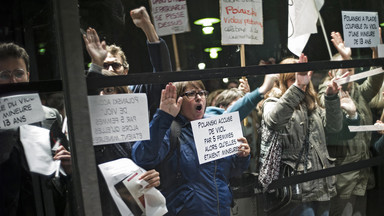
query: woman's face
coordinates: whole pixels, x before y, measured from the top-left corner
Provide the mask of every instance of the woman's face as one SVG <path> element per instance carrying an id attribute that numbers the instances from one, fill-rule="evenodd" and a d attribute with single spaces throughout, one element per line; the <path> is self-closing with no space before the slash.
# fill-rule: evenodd
<path id="1" fill-rule="evenodd" d="M 206 104 L 206 94 L 203 94 L 201 97 L 198 93 L 194 98 L 192 97 L 183 96 L 183 101 L 181 109 L 181 114 L 185 117 L 190 121 L 201 119 L 203 118 L 205 112 Z M 188 85 L 185 90 L 184 93 L 199 92 L 204 91 L 203 89 L 190 85 Z"/>

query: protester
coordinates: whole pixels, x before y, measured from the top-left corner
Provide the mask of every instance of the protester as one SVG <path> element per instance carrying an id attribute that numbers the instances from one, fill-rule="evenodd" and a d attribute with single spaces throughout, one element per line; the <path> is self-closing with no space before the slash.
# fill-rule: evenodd
<path id="1" fill-rule="evenodd" d="M 94 147 L 95 153 L 96 162 L 98 165 L 104 163 L 122 158 L 131 158 L 131 151 L 133 143 L 127 142 L 125 143 L 118 143 L 114 144 L 98 145 Z M 107 185 L 104 178 L 101 173 L 99 169 L 98 170 L 99 189 L 101 195 L 102 211 L 103 215 L 121 215 L 110 193 Z M 156 187 L 160 185 L 160 181 L 159 174 L 156 170 L 152 169 L 144 173 L 140 178 L 146 180 L 148 184 L 146 188 Z M 113 87 L 104 88 L 100 93 L 100 95 L 125 94 L 131 93 L 126 86 L 117 86 Z M 103 69 L 101 73 L 105 76 L 114 76 L 113 72 Z"/>
<path id="2" fill-rule="evenodd" d="M 111 71 L 119 75 L 124 75 L 128 74 L 129 66 L 125 55 L 121 48 L 115 45 L 107 46 L 104 40 L 101 43 L 99 37 L 95 29 L 87 28 L 87 34 L 82 35 L 88 52 L 92 60 L 92 61 L 89 71 L 89 76 L 96 75 L 96 74 L 100 75 L 103 68 Z M 172 71 L 169 51 L 165 41 L 161 38 L 159 38 L 147 12 L 144 6 L 131 11 L 130 14 L 134 24 L 139 28 L 141 28 L 147 37 L 147 44 L 151 62 L 153 68 L 153 72 Z M 133 93 L 146 93 L 150 112 L 150 118 L 151 118 L 159 106 L 161 90 L 166 85 L 154 84 L 142 84 L 140 85 L 129 86 Z M 90 93 L 93 94 L 98 94 L 100 91 Z"/>
<path id="3" fill-rule="evenodd" d="M 329 157 L 326 146 L 326 142 L 325 131 L 337 133 L 342 129 L 342 113 L 340 107 L 340 101 L 337 95 L 339 88 L 333 79 L 327 87 L 325 98 L 325 109 L 321 108 L 319 105 L 316 93 L 311 82 L 312 71 L 302 72 L 280 74 L 279 88 L 271 91 L 268 98 L 264 101 L 262 118 L 267 126 L 272 130 L 279 131 L 282 148 L 279 179 L 283 176 L 283 170 L 290 174 L 310 172 L 330 167 L 332 166 Z M 270 215 L 328 215 L 330 202 L 330 198 L 336 194 L 334 183 L 334 177 L 330 176 L 298 184 L 292 187 L 291 201 L 284 206 L 267 213 Z M 290 58 L 283 60 L 280 64 L 287 64 L 307 62 L 307 58 L 303 53 L 298 60 Z"/>
<path id="4" fill-rule="evenodd" d="M 337 196 L 331 199 L 331 215 L 341 215 L 343 214 L 352 215 L 356 214 L 365 215 L 366 211 L 367 200 L 366 191 L 374 187 L 375 183 L 373 173 L 371 168 L 362 169 L 338 174 L 336 184 L 337 192 Z M 361 84 L 353 82 L 343 85 L 342 91 L 348 93 L 356 106 L 356 111 L 359 115 L 361 125 L 373 125 L 373 120 L 372 113 L 368 104 L 374 96 L 378 93 L 383 82 L 384 74 L 381 74 L 370 77 Z M 328 150 L 331 157 L 336 158 L 335 165 L 337 166 L 371 158 L 370 146 L 371 138 L 371 132 L 358 132 L 354 139 L 344 140 L 340 140 L 336 143 L 329 143 Z M 338 54 L 335 60 L 347 60 L 351 59 L 351 48 L 345 47 L 344 42 L 339 32 L 332 32 L 331 36 L 334 47 L 338 50 Z M 342 69 L 332 71 L 329 78 L 319 88 L 319 95 L 323 96 L 328 80 L 333 77 L 337 77 L 344 74 L 348 71 L 350 75 L 354 75 L 354 68 Z M 349 119 L 356 117 L 348 115 Z"/>
<path id="5" fill-rule="evenodd" d="M 162 193 L 166 198 L 169 215 L 230 215 L 230 208 L 232 200 L 232 195 L 228 186 L 229 177 L 239 175 L 248 167 L 250 150 L 246 138 L 238 138 L 240 145 L 238 154 L 230 156 L 214 161 L 209 162 L 199 165 L 190 121 L 197 120 L 204 118 L 207 91 L 201 81 L 188 81 L 173 84 L 169 83 L 162 92 L 160 106 L 153 119 L 150 124 L 150 140 L 136 142 L 133 147 L 132 156 L 135 162 L 140 166 L 146 169 L 151 169 L 156 167 L 163 161 L 166 171 L 170 175 L 162 175 Z M 175 133 L 170 130 L 171 125 L 174 120 L 178 122 L 181 126 L 180 136 L 177 136 L 180 143 L 180 150 L 170 150 L 170 133 Z M 164 160 L 169 153 L 170 155 L 169 160 Z"/>
<path id="6" fill-rule="evenodd" d="M 63 215 L 66 205 L 66 200 L 65 183 L 63 178 L 53 186 L 52 180 L 53 176 L 45 176 L 35 173 L 30 172 L 25 155 L 24 149 L 21 143 L 19 133 L 19 128 L 14 129 L 0 130 L 0 215 L 38 215 L 43 213 L 46 215 Z M 13 43 L 4 43 L 0 45 L 0 84 L 29 82 L 29 57 L 26 51 L 21 47 Z M 61 122 L 61 117 L 57 110 L 43 106 L 46 119 L 33 125 L 50 129 L 51 125 L 56 121 Z M 62 145 L 55 153 L 54 159 L 58 160 L 62 160 L 62 165 L 68 172 L 68 166 L 70 163 L 70 154 Z M 42 200 L 47 200 L 52 204 L 44 209 L 42 205 Z M 62 190 L 62 194 L 57 190 Z"/>

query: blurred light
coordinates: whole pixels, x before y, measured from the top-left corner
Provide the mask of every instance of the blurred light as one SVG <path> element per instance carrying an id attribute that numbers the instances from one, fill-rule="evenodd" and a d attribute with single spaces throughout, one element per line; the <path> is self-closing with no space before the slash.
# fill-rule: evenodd
<path id="1" fill-rule="evenodd" d="M 220 22 L 220 19 L 216 18 L 203 18 L 198 20 L 197 20 L 193 23 L 196 25 L 201 25 L 203 26 L 202 30 L 203 34 L 212 34 L 214 29 L 214 27 L 212 25 Z"/>
<path id="2" fill-rule="evenodd" d="M 46 45 L 46 43 L 39 43 L 38 46 L 39 50 L 38 48 L 38 52 L 40 55 L 44 55 L 46 51 L 45 47 Z"/>
<path id="3" fill-rule="evenodd" d="M 211 59 L 215 59 L 218 58 L 218 52 L 223 50 L 222 49 L 221 47 L 212 47 L 210 48 L 205 48 L 204 50 L 205 52 L 209 52 L 211 54 L 209 54 Z"/>
<path id="4" fill-rule="evenodd" d="M 38 51 L 40 55 L 44 55 L 46 51 L 46 49 L 44 48 L 40 48 Z"/>
<path id="5" fill-rule="evenodd" d="M 382 23 L 378 24 L 382 27 L 384 27 L 384 23 Z"/>
<path id="6" fill-rule="evenodd" d="M 229 81 L 229 79 L 228 78 L 224 78 L 222 79 L 223 83 L 228 83 Z"/>
<path id="7" fill-rule="evenodd" d="M 220 19 L 216 18 L 203 18 L 198 20 L 197 20 L 193 23 L 196 25 L 201 25 L 205 27 L 210 26 L 212 26 L 212 24 L 215 24 L 220 22 Z"/>
<path id="8" fill-rule="evenodd" d="M 215 28 L 211 26 L 209 27 L 203 27 L 202 30 L 203 34 L 212 34 L 214 29 Z"/>
<path id="9" fill-rule="evenodd" d="M 91 62 L 89 63 L 88 64 L 88 68 L 92 67 L 91 66 Z"/>
<path id="10" fill-rule="evenodd" d="M 201 70 L 205 69 L 206 65 L 205 63 L 199 63 L 198 66 L 199 69 Z"/>

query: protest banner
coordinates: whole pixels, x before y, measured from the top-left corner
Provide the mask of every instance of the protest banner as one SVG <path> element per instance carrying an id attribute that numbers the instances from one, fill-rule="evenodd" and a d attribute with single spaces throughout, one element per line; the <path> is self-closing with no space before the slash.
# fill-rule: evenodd
<path id="1" fill-rule="evenodd" d="M 151 0 L 152 15 L 154 20 L 154 25 L 158 35 L 161 36 L 176 34 L 190 31 L 187 9 L 186 0 Z"/>
<path id="2" fill-rule="evenodd" d="M 374 47 L 380 44 L 379 26 L 378 13 L 376 12 L 349 11 L 342 11 L 343 34 L 344 38 L 345 46 L 353 48 L 370 47 Z"/>
<path id="3" fill-rule="evenodd" d="M 29 124 L 37 122 L 44 120 L 45 116 L 41 102 L 38 93 L 34 94 L 29 94 L 19 95 L 4 97 L 0 98 L 0 129 L 6 129 L 15 128 L 20 126 Z"/>
<path id="4" fill-rule="evenodd" d="M 244 2 L 245 1 L 220 0 L 221 20 L 222 45 L 245 44 L 263 44 L 263 25 L 262 0 L 255 0 Z"/>
<path id="5" fill-rule="evenodd" d="M 149 124 L 147 100 L 146 94 L 141 93 L 137 94 L 121 94 L 97 96 L 88 96 L 89 108 L 91 123 L 93 141 L 93 145 L 110 144 L 142 140 L 149 139 Z"/>
<path id="6" fill-rule="evenodd" d="M 240 143 L 236 140 L 243 136 L 242 131 L 240 120 L 238 112 L 232 112 L 234 113 L 229 113 L 204 119 L 193 121 L 191 123 L 192 128 L 198 156 L 200 164 L 226 157 L 237 153 Z"/>

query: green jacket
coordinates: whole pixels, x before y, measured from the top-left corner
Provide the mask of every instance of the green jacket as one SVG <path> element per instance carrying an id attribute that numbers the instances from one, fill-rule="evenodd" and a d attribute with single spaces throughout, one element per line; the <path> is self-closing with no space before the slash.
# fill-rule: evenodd
<path id="1" fill-rule="evenodd" d="M 335 165 L 341 165 L 371 158 L 370 146 L 371 136 L 371 132 L 358 132 L 353 139 L 345 140 L 340 139 L 331 143 L 327 143 L 328 149 L 330 156 L 336 158 Z M 368 104 L 371 100 L 379 91 L 384 78 L 383 73 L 369 78 L 360 85 L 356 83 L 353 84 L 349 93 L 352 99 L 355 103 L 360 120 L 360 125 L 373 125 L 372 113 Z M 364 196 L 367 188 L 368 189 L 372 188 L 375 184 L 373 174 L 371 168 L 348 172 L 337 175 L 337 180 L 336 185 L 338 196 L 343 199 L 348 199 L 351 195 Z M 324 93 L 326 89 L 328 80 L 319 86 L 319 91 L 320 101 L 323 101 Z"/>
<path id="2" fill-rule="evenodd" d="M 274 130 L 279 130 L 282 141 L 282 149 L 281 162 L 295 168 L 301 151 L 303 147 L 306 135 L 309 131 L 309 140 L 307 168 L 308 172 L 311 172 L 334 166 L 327 152 L 325 132 L 338 133 L 342 128 L 342 112 L 340 108 L 340 99 L 336 96 L 326 97 L 326 108 L 324 109 L 318 106 L 315 110 L 310 113 L 307 112 L 307 107 L 303 102 L 305 95 L 303 91 L 292 85 L 278 101 L 267 99 L 263 106 L 263 118 L 268 127 Z M 318 179 L 299 184 L 301 195 L 293 198 L 305 202 L 314 201 L 328 201 L 332 197 L 336 195 L 336 189 L 334 185 L 335 177 L 332 176 L 324 178 Z M 300 163 L 297 170 L 300 174 L 304 171 L 304 163 Z M 307 128 L 309 123 L 309 130 Z"/>

